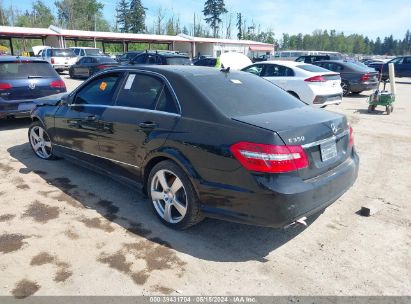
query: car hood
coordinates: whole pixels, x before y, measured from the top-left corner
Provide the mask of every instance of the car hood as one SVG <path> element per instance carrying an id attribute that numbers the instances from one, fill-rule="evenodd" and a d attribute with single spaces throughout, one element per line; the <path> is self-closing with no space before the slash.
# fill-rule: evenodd
<path id="1" fill-rule="evenodd" d="M 61 99 L 69 94 L 70 93 L 65 92 L 63 93 L 55 94 L 44 97 L 38 98 L 34 100 L 34 103 L 38 106 L 42 106 L 47 105 L 54 106 L 58 104 L 61 100 Z"/>

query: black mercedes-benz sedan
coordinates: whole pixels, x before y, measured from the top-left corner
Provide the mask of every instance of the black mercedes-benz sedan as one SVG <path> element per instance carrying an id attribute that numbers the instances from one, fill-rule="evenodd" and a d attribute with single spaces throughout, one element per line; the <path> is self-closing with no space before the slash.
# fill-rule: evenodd
<path id="1" fill-rule="evenodd" d="M 174 228 L 183 229 L 197 223 L 207 216 L 244 223 L 276 227 L 282 227 L 323 210 L 347 191 L 357 178 L 359 159 L 354 147 L 353 134 L 345 116 L 309 106 L 267 81 L 250 73 L 186 66 L 126 66 L 107 70 L 93 76 L 71 93 L 42 99 L 32 114 L 33 122 L 28 132 L 30 144 L 35 154 L 42 159 L 63 157 L 135 186 L 140 185 L 148 196 L 154 211 L 164 224 Z"/>

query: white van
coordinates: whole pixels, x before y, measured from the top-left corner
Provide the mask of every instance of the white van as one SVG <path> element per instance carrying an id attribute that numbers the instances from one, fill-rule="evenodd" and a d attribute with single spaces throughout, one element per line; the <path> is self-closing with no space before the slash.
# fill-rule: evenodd
<path id="1" fill-rule="evenodd" d="M 78 59 L 79 58 L 87 56 L 105 56 L 105 55 L 99 48 L 85 47 L 70 47 L 69 49 L 73 50 Z"/>
<path id="2" fill-rule="evenodd" d="M 72 50 L 68 49 L 54 48 L 46 48 L 41 51 L 41 57 L 45 60 L 47 61 L 54 67 L 57 72 L 61 72 L 67 70 L 69 70 L 70 67 L 77 62 L 77 58 Z"/>

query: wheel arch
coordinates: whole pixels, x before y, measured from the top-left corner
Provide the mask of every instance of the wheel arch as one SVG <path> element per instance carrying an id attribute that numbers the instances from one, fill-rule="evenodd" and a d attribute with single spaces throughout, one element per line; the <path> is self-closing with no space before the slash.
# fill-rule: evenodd
<path id="1" fill-rule="evenodd" d="M 153 167 L 159 163 L 166 160 L 172 161 L 178 165 L 187 175 L 191 182 L 196 193 L 198 198 L 199 192 L 195 181 L 200 179 L 199 175 L 190 162 L 180 151 L 174 148 L 163 148 L 151 153 L 146 159 L 142 167 L 142 172 L 143 192 L 147 195 L 147 186 L 148 178 Z"/>

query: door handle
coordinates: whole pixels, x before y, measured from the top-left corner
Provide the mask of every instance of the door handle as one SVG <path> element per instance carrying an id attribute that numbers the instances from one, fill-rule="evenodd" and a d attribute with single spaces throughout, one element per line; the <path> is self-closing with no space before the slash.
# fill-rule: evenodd
<path id="1" fill-rule="evenodd" d="M 92 115 L 88 116 L 84 119 L 87 121 L 93 121 L 97 120 L 97 116 L 95 115 Z"/>
<path id="2" fill-rule="evenodd" d="M 139 123 L 139 126 L 144 129 L 153 129 L 158 126 L 158 124 L 154 122 L 142 122 L 144 123 Z"/>

